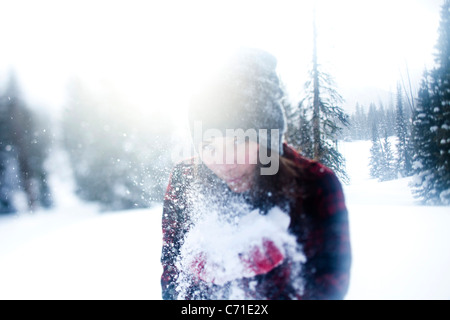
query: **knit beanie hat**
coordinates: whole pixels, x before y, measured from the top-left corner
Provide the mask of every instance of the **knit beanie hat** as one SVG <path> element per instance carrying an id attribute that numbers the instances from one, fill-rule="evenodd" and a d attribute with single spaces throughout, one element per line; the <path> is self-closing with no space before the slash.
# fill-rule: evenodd
<path id="1" fill-rule="evenodd" d="M 272 149 L 272 132 L 278 141 L 275 151 L 281 155 L 283 151 L 282 142 L 286 127 L 284 112 L 280 102 L 282 96 L 282 92 L 276 70 L 277 61 L 275 57 L 261 49 L 240 48 L 220 70 L 214 79 L 191 99 L 188 112 L 191 131 L 196 146 L 201 138 L 194 135 L 194 128 L 195 122 L 201 122 L 202 130 L 213 129 L 220 130 L 224 137 L 227 129 L 241 129 L 245 131 L 249 129 L 256 129 L 258 145 Z"/>

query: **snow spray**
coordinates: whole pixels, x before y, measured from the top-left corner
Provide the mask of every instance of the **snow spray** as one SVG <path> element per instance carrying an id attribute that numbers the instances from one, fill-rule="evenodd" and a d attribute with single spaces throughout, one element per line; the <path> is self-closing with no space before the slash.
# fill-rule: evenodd
<path id="1" fill-rule="evenodd" d="M 192 192 L 191 224 L 184 238 L 176 264 L 177 268 L 180 272 L 177 279 L 177 285 L 178 299 L 202 299 L 204 292 L 208 293 L 207 299 L 267 299 L 271 294 L 265 286 L 257 282 L 256 276 L 266 274 L 282 264 L 288 264 L 290 271 L 288 282 L 298 292 L 302 292 L 304 284 L 301 275 L 302 266 L 306 260 L 301 248 L 296 241 L 296 237 L 289 232 L 290 216 L 277 205 L 264 214 L 238 197 L 224 195 L 225 199 L 216 200 L 207 195 L 200 192 Z M 200 279 L 203 286 L 192 292 L 192 283 L 198 284 Z"/>

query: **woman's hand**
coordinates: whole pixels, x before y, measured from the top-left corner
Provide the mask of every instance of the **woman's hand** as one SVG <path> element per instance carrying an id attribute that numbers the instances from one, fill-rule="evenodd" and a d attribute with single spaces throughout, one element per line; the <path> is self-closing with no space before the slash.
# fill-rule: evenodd
<path id="1" fill-rule="evenodd" d="M 221 285 L 227 282 L 240 278 L 250 278 L 257 275 L 266 274 L 281 264 L 284 260 L 285 256 L 282 248 L 280 248 L 271 240 L 267 238 L 263 238 L 260 244 L 249 246 L 248 251 L 238 253 L 238 265 L 234 265 L 232 269 L 227 270 L 221 265 L 213 261 L 209 261 L 207 256 L 203 253 L 198 254 L 192 261 L 190 267 L 193 274 L 203 281 Z"/>

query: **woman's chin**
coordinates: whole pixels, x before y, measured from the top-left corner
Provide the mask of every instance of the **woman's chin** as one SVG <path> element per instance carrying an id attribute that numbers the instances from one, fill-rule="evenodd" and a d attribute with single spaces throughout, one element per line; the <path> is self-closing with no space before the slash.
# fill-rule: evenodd
<path id="1" fill-rule="evenodd" d="M 234 183 L 229 183 L 228 185 L 231 190 L 235 192 L 240 193 L 247 191 L 250 189 L 250 184 L 248 183 L 238 183 L 240 184 Z"/>

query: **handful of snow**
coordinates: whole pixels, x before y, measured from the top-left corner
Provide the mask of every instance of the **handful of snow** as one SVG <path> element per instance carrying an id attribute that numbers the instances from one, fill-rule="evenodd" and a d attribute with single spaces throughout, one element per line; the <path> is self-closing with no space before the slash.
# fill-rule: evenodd
<path id="1" fill-rule="evenodd" d="M 254 210 L 244 215 L 236 217 L 230 221 L 216 212 L 209 212 L 201 217 L 188 233 L 181 249 L 179 268 L 207 282 L 222 285 L 227 282 L 242 278 L 248 278 L 271 271 L 282 263 L 290 252 L 294 252 L 297 244 L 294 236 L 288 232 L 290 217 L 278 207 L 274 207 L 265 215 L 261 215 L 258 210 Z"/>

